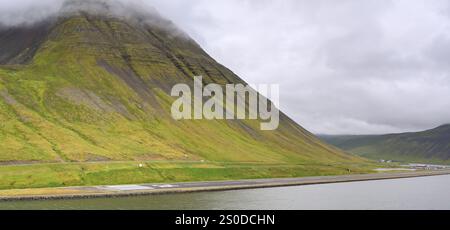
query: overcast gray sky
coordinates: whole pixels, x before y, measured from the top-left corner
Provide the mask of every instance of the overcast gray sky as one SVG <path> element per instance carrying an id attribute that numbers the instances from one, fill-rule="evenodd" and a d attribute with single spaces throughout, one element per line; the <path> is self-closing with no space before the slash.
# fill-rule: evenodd
<path id="1" fill-rule="evenodd" d="M 164 16 L 172 20 L 206 49 L 209 54 L 250 83 L 279 83 L 281 92 L 280 101 L 282 110 L 304 127 L 315 133 L 340 134 L 360 134 L 414 131 L 426 129 L 450 122 L 450 1 L 444 0 L 216 0 L 141 0 L 147 6 L 152 5 Z M 0 21 L 12 23 L 32 17 L 24 10 L 33 7 L 33 18 L 37 18 L 54 11 L 59 0 L 0 0 Z M 19 14 L 11 16 L 10 12 L 23 12 Z"/>

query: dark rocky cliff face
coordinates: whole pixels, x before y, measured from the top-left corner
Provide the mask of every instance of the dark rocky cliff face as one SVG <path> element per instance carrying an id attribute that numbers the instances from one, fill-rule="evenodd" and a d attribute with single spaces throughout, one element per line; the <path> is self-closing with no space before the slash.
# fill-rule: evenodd
<path id="1" fill-rule="evenodd" d="M 34 56 L 40 46 L 45 40 L 52 27 L 52 22 L 41 22 L 31 26 L 5 27 L 0 27 L 0 65 L 13 64 L 25 64 L 30 62 Z"/>

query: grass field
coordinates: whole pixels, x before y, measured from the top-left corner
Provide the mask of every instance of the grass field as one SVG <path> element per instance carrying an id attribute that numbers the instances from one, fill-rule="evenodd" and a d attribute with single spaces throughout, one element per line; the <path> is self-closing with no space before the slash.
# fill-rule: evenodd
<path id="1" fill-rule="evenodd" d="M 151 183 L 162 183 L 196 181 L 236 180 L 241 179 L 278 178 L 293 177 L 335 175 L 341 175 L 355 173 L 367 173 L 371 172 L 375 165 L 368 164 L 360 165 L 317 165 L 309 164 L 301 165 L 297 164 L 293 165 L 281 165 L 254 163 L 246 163 L 178 162 L 98 162 L 96 163 L 62 163 L 27 165 L 20 165 L 0 166 L 0 189 L 44 188 L 51 187 L 59 187 L 89 185 L 105 185 Z"/>

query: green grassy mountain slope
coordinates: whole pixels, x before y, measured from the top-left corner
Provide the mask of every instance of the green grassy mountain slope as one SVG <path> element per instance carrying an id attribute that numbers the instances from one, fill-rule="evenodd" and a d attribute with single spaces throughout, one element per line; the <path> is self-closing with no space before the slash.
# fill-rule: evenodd
<path id="1" fill-rule="evenodd" d="M 170 113 L 170 106 L 175 99 L 169 95 L 172 86 L 179 83 L 192 84 L 193 76 L 202 75 L 206 84 L 214 82 L 223 85 L 229 83 L 244 83 L 238 76 L 214 60 L 191 39 L 179 31 L 168 21 L 158 18 L 158 23 L 138 19 L 130 20 L 109 15 L 96 16 L 90 12 L 79 11 L 71 15 L 45 21 L 35 25 L 0 29 L 0 165 L 0 188 L 74 185 L 108 183 L 131 183 L 155 181 L 172 181 L 291 176 L 347 173 L 349 168 L 356 172 L 365 170 L 352 165 L 366 162 L 360 158 L 344 153 L 320 141 L 282 113 L 277 131 L 260 131 L 259 121 L 203 120 L 174 121 Z M 138 169 L 135 162 L 143 162 Z"/>
<path id="2" fill-rule="evenodd" d="M 399 161 L 431 163 L 450 163 L 450 125 L 444 125 L 434 129 L 421 132 L 383 135 L 348 136 L 320 136 L 321 139 L 346 151 L 366 157 L 374 159 L 387 159 Z"/>

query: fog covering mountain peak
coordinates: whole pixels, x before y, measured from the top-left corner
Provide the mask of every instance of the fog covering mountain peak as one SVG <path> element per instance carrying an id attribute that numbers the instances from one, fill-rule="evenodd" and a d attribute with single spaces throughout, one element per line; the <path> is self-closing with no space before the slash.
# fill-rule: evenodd
<path id="1" fill-rule="evenodd" d="M 17 4 L 10 5 L 4 4 L 0 10 L 0 54 L 0 65 L 11 64 L 24 64 L 30 62 L 41 45 L 50 35 L 53 28 L 66 21 L 76 17 L 95 18 L 107 21 L 119 20 L 133 27 L 152 28 L 164 31 L 167 36 L 174 38 L 179 38 L 196 46 L 199 46 L 188 35 L 178 28 L 170 21 L 161 17 L 155 9 L 141 1 L 115 0 L 45 0 L 39 3 L 27 2 L 23 0 L 19 0 Z M 18 3 L 25 3 L 20 7 L 16 7 L 22 5 Z"/>
<path id="2" fill-rule="evenodd" d="M 113 17 L 128 21 L 130 23 L 144 24 L 163 28 L 169 31 L 174 35 L 187 37 L 185 33 L 177 27 L 170 21 L 161 17 L 155 8 L 140 0 L 128 1 L 130 0 L 44 0 L 40 1 L 18 0 L 14 4 L 6 2 L 0 5 L 0 29 L 6 29 L 12 27 L 28 27 L 45 22 L 54 21 L 63 17 L 70 17 L 82 14 L 87 14 L 105 17 Z"/>

